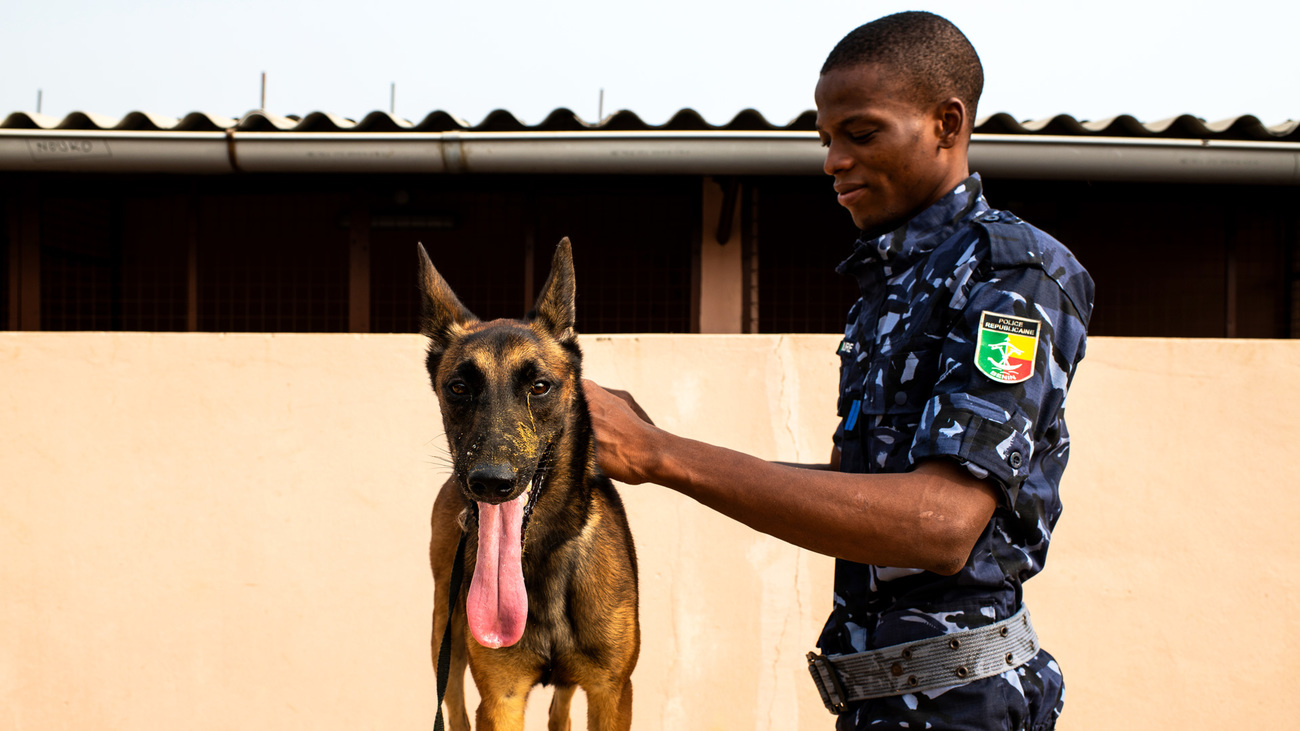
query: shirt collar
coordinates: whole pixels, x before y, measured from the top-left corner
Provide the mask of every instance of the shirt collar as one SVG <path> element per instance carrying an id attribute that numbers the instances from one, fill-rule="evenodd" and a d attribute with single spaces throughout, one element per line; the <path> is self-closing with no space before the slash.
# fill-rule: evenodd
<path id="1" fill-rule="evenodd" d="M 966 223 L 990 208 L 982 193 L 982 184 L 978 173 L 974 173 L 942 198 L 922 211 L 895 230 L 873 238 L 858 238 L 851 256 L 835 268 L 838 273 L 844 274 L 861 266 L 882 262 L 891 273 L 904 269 L 946 240 Z"/>

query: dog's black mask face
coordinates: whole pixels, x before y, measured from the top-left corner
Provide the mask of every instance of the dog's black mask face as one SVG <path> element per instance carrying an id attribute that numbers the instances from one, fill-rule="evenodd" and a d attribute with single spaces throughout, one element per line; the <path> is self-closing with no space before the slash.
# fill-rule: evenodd
<path id="1" fill-rule="evenodd" d="M 577 415 L 585 413 L 581 390 L 580 355 L 574 330 L 574 280 L 569 242 L 565 238 L 557 249 L 551 272 L 534 309 L 522 320 L 479 321 L 462 305 L 428 259 L 422 245 L 419 252 L 423 307 L 422 332 L 429 337 L 428 370 L 440 403 L 457 483 L 471 504 L 477 536 L 473 575 L 466 598 L 467 622 L 474 639 L 486 648 L 511 646 L 522 638 L 527 623 L 528 599 L 522 559 L 531 515 L 551 483 L 545 476 L 555 468 L 555 454 L 573 451 L 561 443 L 574 433 Z"/>
<path id="2" fill-rule="evenodd" d="M 578 351 L 574 329 L 574 281 L 570 248 L 567 238 L 558 246 L 550 275 L 533 310 L 522 320 L 479 321 L 462 305 L 420 248 L 420 271 L 424 315 L 421 329 L 430 339 L 428 370 L 440 404 L 456 477 L 469 500 L 495 505 L 523 499 L 530 513 L 540 485 L 550 465 L 551 447 L 568 427 L 581 386 Z"/>

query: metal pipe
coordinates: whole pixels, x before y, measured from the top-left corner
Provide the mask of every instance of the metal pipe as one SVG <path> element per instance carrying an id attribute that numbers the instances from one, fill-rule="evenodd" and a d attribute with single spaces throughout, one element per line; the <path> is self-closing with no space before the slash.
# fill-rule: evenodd
<path id="1" fill-rule="evenodd" d="M 821 175 L 823 152 L 814 133 L 785 131 L 477 132 L 316 133 L 304 132 L 157 132 L 0 129 L 0 170 L 48 170 L 93 172 L 234 173 L 233 158 L 244 172 L 379 173 L 778 175 Z M 971 167 L 989 177 L 1021 179 L 1300 185 L 1300 143 L 1021 135 L 975 135 L 970 149 Z"/>
<path id="2" fill-rule="evenodd" d="M 241 168 L 249 172 L 350 172 L 624 174 L 756 175 L 771 174 L 819 174 L 822 154 L 815 135 L 801 132 L 590 132 L 314 133 L 236 132 Z"/>
<path id="3" fill-rule="evenodd" d="M 0 171 L 31 171 L 204 174 L 233 172 L 225 132 L 152 132 L 0 129 Z"/>
<path id="4" fill-rule="evenodd" d="M 1300 185 L 1300 143 L 1126 138 L 1029 137 L 1013 135 L 981 135 L 972 140 L 970 153 L 971 167 L 990 177 L 1056 180 L 1088 180 L 1092 181 Z"/>

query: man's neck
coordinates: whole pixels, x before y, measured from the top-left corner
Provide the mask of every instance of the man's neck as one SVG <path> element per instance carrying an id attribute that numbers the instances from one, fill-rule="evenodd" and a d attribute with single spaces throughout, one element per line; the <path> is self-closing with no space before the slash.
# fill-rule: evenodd
<path id="1" fill-rule="evenodd" d="M 970 176 L 969 167 L 964 153 L 960 159 L 961 164 L 950 167 L 946 175 L 934 187 L 924 204 L 911 211 L 905 216 L 895 221 L 862 232 L 861 239 L 866 240 L 873 239 L 903 228 L 917 216 L 947 196 Z"/>

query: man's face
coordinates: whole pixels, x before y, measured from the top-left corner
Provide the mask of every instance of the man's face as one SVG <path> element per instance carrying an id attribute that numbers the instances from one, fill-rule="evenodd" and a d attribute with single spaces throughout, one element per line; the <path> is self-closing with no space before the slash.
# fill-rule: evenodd
<path id="1" fill-rule="evenodd" d="M 900 80 L 878 65 L 865 65 L 833 70 L 821 76 L 815 90 L 818 134 L 827 150 L 824 172 L 835 177 L 834 187 L 840 204 L 849 210 L 856 225 L 871 237 L 893 230 L 940 198 L 965 177 L 963 173 L 953 182 L 952 151 L 940 142 L 944 122 L 937 105 L 929 109 L 908 98 Z"/>

